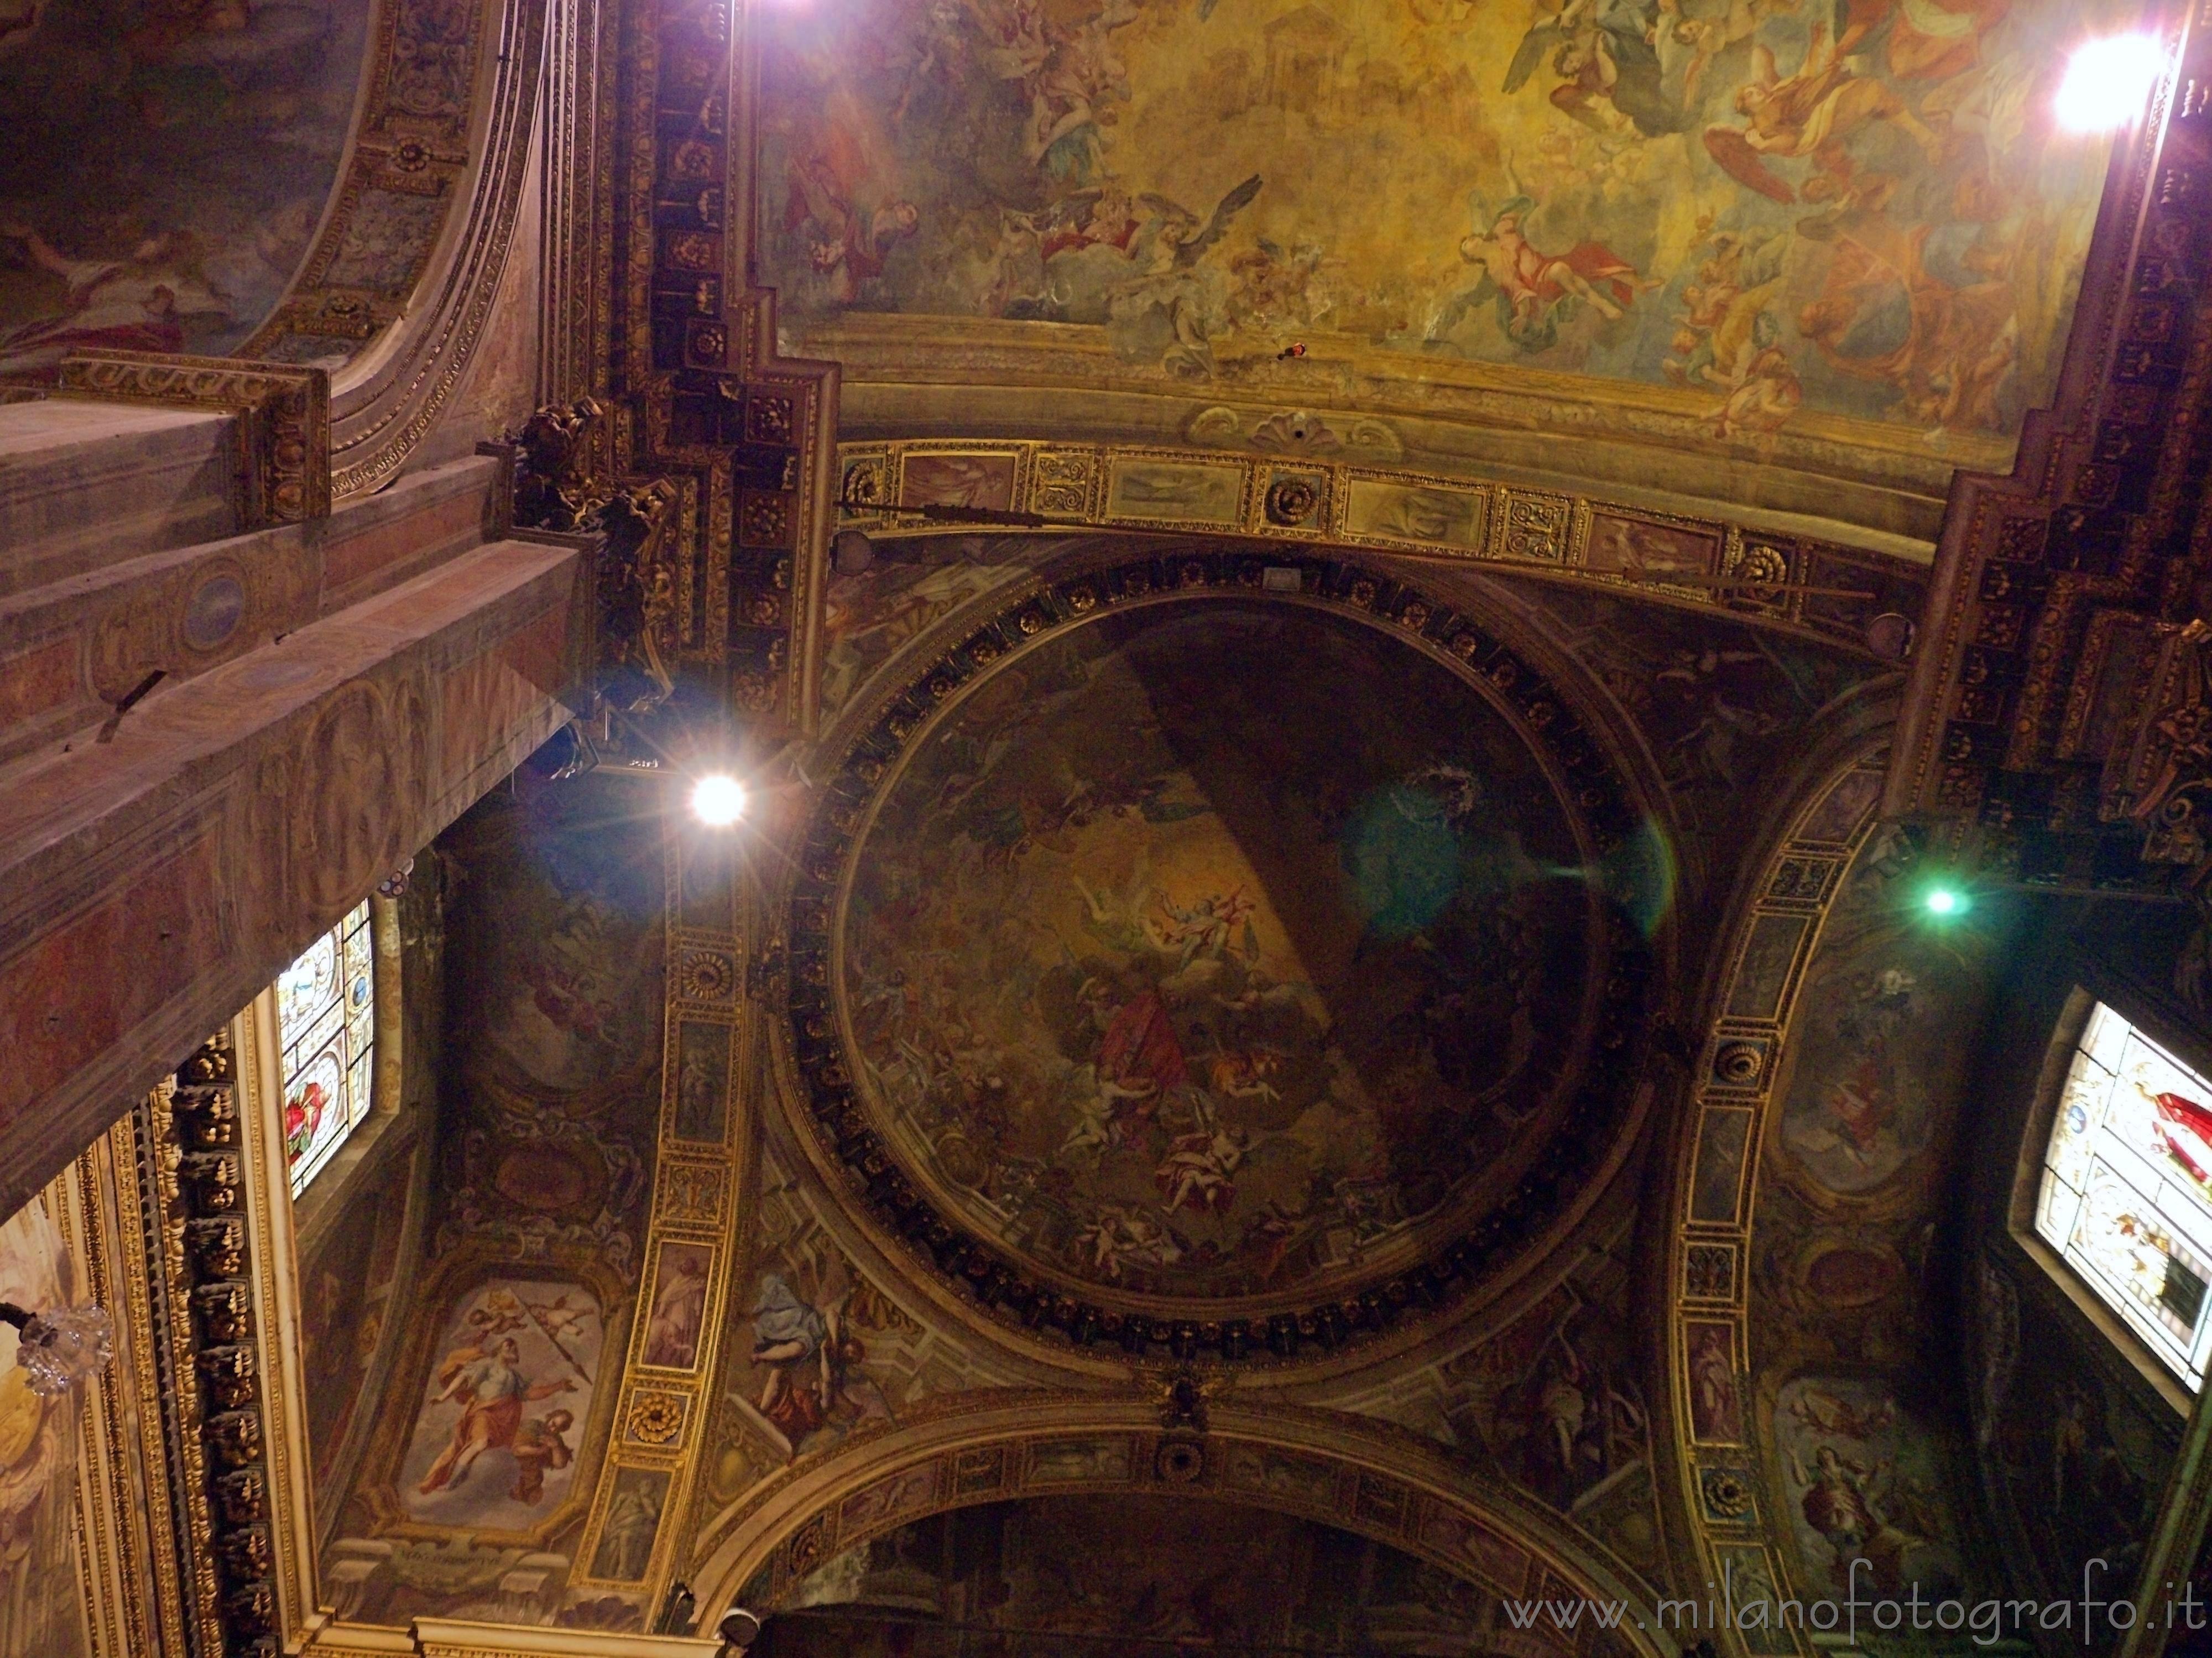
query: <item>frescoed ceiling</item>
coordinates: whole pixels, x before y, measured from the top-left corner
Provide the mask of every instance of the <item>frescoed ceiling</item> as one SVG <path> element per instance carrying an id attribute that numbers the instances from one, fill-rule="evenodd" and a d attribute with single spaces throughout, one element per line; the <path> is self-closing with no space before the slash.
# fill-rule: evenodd
<path id="1" fill-rule="evenodd" d="M 1836 8 L 1795 0 L 860 0 L 765 13 L 755 243 L 791 347 L 845 361 L 848 432 L 933 430 L 955 387 L 996 387 L 998 420 L 1170 439 L 1210 404 L 1395 416 L 1414 448 L 1465 467 L 1542 469 L 1795 510 L 1926 539 L 1933 514 L 1885 495 L 1939 499 L 1952 466 L 2002 469 L 2027 410 L 2049 400 L 2106 170 L 2106 145 L 2057 130 L 2049 106 L 2064 49 L 2085 27 L 2121 21 L 2126 0 L 2079 9 L 2039 0 L 1860 0 Z M 1727 477 L 1671 477 L 1652 445 L 1711 457 Z M 1533 442 L 1546 431 L 1577 439 L 1568 454 Z"/>
<path id="2" fill-rule="evenodd" d="M 557 267 L 592 242 L 599 292 L 510 386 L 546 387 L 514 465 L 522 534 L 603 542 L 588 569 L 605 623 L 568 726 L 377 890 L 379 1083 L 401 1096 L 294 1210 L 257 1187 L 286 1092 L 247 1038 L 72 1177 L 79 1195 L 0 1229 L 0 1262 L 43 1301 L 94 1197 L 197 1276 L 121 1284 L 126 1370 L 150 1352 L 228 1420 L 157 1421 L 160 1376 L 137 1373 L 149 1429 L 225 1462 L 186 1472 L 221 1517 L 203 1598 L 240 1629 L 307 1610 L 309 1658 L 711 1652 L 718 1619 L 741 1602 L 769 1620 L 757 1655 L 1077 1649 L 1081 1643 L 1498 1658 L 1818 1658 L 1820 1643 L 1740 1627 L 1698 1652 L 1645 1619 L 1703 1583 L 1740 1602 L 2017 1588 L 1990 1560 L 2060 1582 L 2109 1533 L 2151 1558 L 2163 1482 L 2182 1461 L 2179 1386 L 2129 1363 L 2039 1274 L 2016 1224 L 2035 1167 L 2021 1121 L 2060 1101 L 2051 1007 L 2089 995 L 2014 838 L 2079 807 L 2106 761 L 2068 747 L 2072 797 L 2027 793 L 1955 823 L 1895 817 L 1904 725 L 1966 652 L 1945 764 L 1996 762 L 1954 726 L 2001 728 L 2006 653 L 2110 663 L 2107 708 L 2154 647 L 2166 683 L 2206 623 L 2150 473 L 2124 465 L 2212 334 L 2125 308 L 2198 282 L 2195 229 L 2143 211 L 2157 262 L 2090 250 L 2112 152 L 2057 128 L 2051 96 L 2068 46 L 2144 0 L 641 0 L 542 88 L 574 16 L 531 0 L 0 0 L 0 106 L 58 109 L 100 169 L 123 176 L 173 137 L 182 178 L 88 207 L 86 179 L 0 167 L 0 368 L 48 374 L 60 345 L 230 349 L 340 370 L 337 492 L 374 487 L 421 435 L 377 436 L 392 404 L 423 427 L 497 291 L 577 298 Z M 589 109 L 589 142 L 543 156 L 540 250 L 500 281 L 530 140 L 478 116 Z M 2212 922 L 2178 904 L 2132 963 L 2204 1016 Z M 2173 209 L 2212 117 L 2197 78 L 2170 153 L 2136 135 L 2124 196 Z M 2128 339 L 2131 396 L 2065 416 L 2037 411 L 2091 380 L 2076 292 L 2113 353 Z M 89 1546 L 29 1508 L 34 1583 Z M 734 823 L 686 809 L 694 780 L 726 768 L 747 799 Z M 1538 1628 L 1508 1610 L 1611 1606 L 1621 1623 Z M 2082 591 L 2136 642 L 2051 619 Z M 298 1291 L 296 1376 L 281 1357 L 287 1266 Z"/>
<path id="3" fill-rule="evenodd" d="M 656 781 L 538 765 L 449 831 L 438 854 L 450 1120 L 416 1230 L 381 1280 L 377 1395 L 334 1407 L 324 1591 L 356 1620 L 447 1616 L 623 1631 L 649 1628 L 676 1581 L 794 1616 L 781 1642 L 929 1640 L 899 1620 L 973 1621 L 969 1565 L 919 1561 L 917 1536 L 1029 1547 L 1048 1503 L 1166 1506 L 1185 1523 L 1253 1501 L 1299 1550 L 1376 1552 L 1434 1608 L 1462 1571 L 1477 1625 L 1501 1595 L 1549 1582 L 1645 1598 L 1678 1592 L 1689 1557 L 1823 1588 L 1835 1552 L 1778 1455 L 1889 1456 L 1928 1496 L 1914 1582 L 1955 1576 L 1966 1536 L 1929 1404 L 1885 1404 L 1911 1316 L 1918 1221 L 1948 1162 L 1960 1074 L 1929 1056 L 1972 999 L 1893 917 L 1881 879 L 1843 872 L 1872 808 L 1865 735 L 1895 690 L 1893 665 L 1791 623 L 1391 559 L 1103 533 L 886 540 L 831 583 L 823 738 L 800 750 L 737 849 L 655 813 Z M 1736 1058 L 1678 1035 L 1690 983 L 1727 983 L 1735 1047 L 1771 1057 L 1793 956 L 1773 940 L 1832 900 L 1838 920 L 1802 987 L 1805 1048 L 1777 1090 L 1776 1183 L 1756 1242 L 1731 1231 L 1758 1148 Z M 1696 1141 L 1685 1261 L 1653 1245 L 1647 1182 L 1700 1078 L 1732 1140 Z M 486 1363 L 512 1369 L 525 1397 L 481 1452 L 452 1379 Z M 1864 1293 L 1892 1346 L 1821 1345 L 1819 1297 Z M 1856 1212 L 1906 1183 L 1915 1195 L 1885 1232 Z M 1366 1540 L 1308 1533 L 1340 1515 Z M 1713 1524 L 1681 1539 L 1680 1502 Z"/>
<path id="4" fill-rule="evenodd" d="M 0 31 L 0 117 L 14 135 L 0 163 L 0 374 L 52 370 L 65 349 L 99 347 L 221 354 L 235 349 L 272 311 L 313 240 L 346 143 L 368 36 L 368 9 L 316 0 L 250 6 L 240 0 L 159 5 L 99 0 L 30 8 L 25 21 Z"/>

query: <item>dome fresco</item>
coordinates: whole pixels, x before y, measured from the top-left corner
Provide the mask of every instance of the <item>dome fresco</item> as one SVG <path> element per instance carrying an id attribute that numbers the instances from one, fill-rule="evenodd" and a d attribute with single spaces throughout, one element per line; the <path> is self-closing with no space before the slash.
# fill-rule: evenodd
<path id="1" fill-rule="evenodd" d="M 1485 689 L 1442 653 L 1310 604 L 1222 593 L 1105 611 L 994 664 L 906 745 L 857 837 L 835 951 L 836 1004 L 859 1107 L 886 1151 L 938 1212 L 1043 1284 L 1127 1308 L 1201 1319 L 1276 1315 L 1317 1297 L 1352 1295 L 1419 1265 L 1487 1217 L 1493 1239 L 1509 1233 L 1499 1213 L 1568 1138 L 1603 1129 L 1569 1125 L 1606 1010 L 1609 960 L 1622 946 L 1619 829 L 1595 830 L 1553 751 L 1535 737 L 1564 711 Z"/>

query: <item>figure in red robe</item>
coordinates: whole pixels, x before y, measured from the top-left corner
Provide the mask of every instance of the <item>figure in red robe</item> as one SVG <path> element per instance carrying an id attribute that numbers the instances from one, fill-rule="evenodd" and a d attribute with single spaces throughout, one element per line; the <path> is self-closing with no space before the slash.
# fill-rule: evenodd
<path id="1" fill-rule="evenodd" d="M 1165 1005 L 1156 987 L 1147 986 L 1140 994 L 1115 1011 L 1103 1037 L 1097 1060 L 1099 1078 L 1122 1089 L 1157 1097 L 1184 1086 L 1188 1079 L 1188 1066 Z"/>
<path id="2" fill-rule="evenodd" d="M 2181 1096 L 2163 1091 L 2154 1097 L 2154 1127 L 2169 1156 L 2202 1187 L 2212 1188 L 2212 1109 Z"/>
<path id="3" fill-rule="evenodd" d="M 449 1356 L 440 1373 L 444 1389 L 430 1403 L 459 1400 L 464 1408 L 450 1440 L 417 1487 L 426 1495 L 461 1481 L 477 1458 L 487 1449 L 514 1449 L 525 1403 L 574 1390 L 574 1382 L 566 1378 L 552 1382 L 532 1383 L 520 1370 L 519 1345 L 510 1336 L 489 1354 L 477 1348 L 464 1348 Z"/>

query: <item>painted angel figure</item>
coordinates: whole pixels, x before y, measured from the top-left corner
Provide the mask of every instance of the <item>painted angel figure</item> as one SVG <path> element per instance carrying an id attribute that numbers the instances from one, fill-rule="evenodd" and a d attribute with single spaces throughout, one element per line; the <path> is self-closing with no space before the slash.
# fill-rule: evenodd
<path id="1" fill-rule="evenodd" d="M 1814 25 L 1805 59 L 1791 76 L 1781 77 L 1771 52 L 1764 44 L 1753 47 L 1754 76 L 1737 91 L 1734 106 L 1743 125 L 1707 126 L 1703 145 L 1715 161 L 1736 181 L 1779 203 L 1849 201 L 1855 175 L 1844 140 L 1875 121 L 1887 120 L 1907 132 L 1933 160 L 1940 150 L 1941 142 L 1885 83 L 1856 76 L 1833 45 L 1824 25 Z M 1794 186 L 1768 165 L 1768 159 L 1809 159 L 1817 170 L 1802 186 Z"/>
<path id="2" fill-rule="evenodd" d="M 1519 193 L 1507 199 L 1492 216 L 1480 196 L 1469 197 L 1473 229 L 1459 244 L 1460 258 L 1478 272 L 1474 285 L 1449 301 L 1430 328 L 1428 340 L 1437 343 L 1476 305 L 1494 295 L 1503 331 L 1522 350 L 1534 352 L 1555 345 L 1564 308 L 1575 301 L 1586 303 L 1608 320 L 1619 319 L 1648 283 L 1633 267 L 1601 243 L 1584 240 L 1563 253 L 1547 252 L 1529 242 L 1524 230 L 1540 208 L 1531 197 Z"/>
<path id="3" fill-rule="evenodd" d="M 1655 0 L 1564 0 L 1556 11 L 1540 18 L 1525 33 L 1502 87 L 1506 94 L 1516 93 L 1548 58 L 1550 71 L 1560 78 L 1548 95 L 1553 106 L 1572 118 L 1602 133 L 1626 123 L 1647 138 L 1680 131 L 1689 124 L 1686 111 L 1663 88 L 1662 66 L 1655 43 L 1658 8 Z M 1609 119 L 1599 106 L 1609 106 L 1615 118 Z"/>
<path id="4" fill-rule="evenodd" d="M 1109 331 L 1119 335 L 1124 349 L 1139 356 L 1158 349 L 1162 367 L 1174 374 L 1207 376 L 1216 369 L 1209 337 L 1223 325 L 1225 295 L 1220 276 L 1200 263 L 1224 236 L 1232 221 L 1256 197 L 1262 185 L 1261 175 L 1251 175 L 1224 194 L 1203 222 L 1191 210 L 1164 197 L 1148 193 L 1137 197 L 1139 206 L 1151 216 L 1133 240 L 1133 254 L 1139 271 L 1109 291 L 1106 301 Z"/>
<path id="5" fill-rule="evenodd" d="M 228 303 L 196 275 L 190 239 L 175 232 L 146 237 L 126 256 L 118 258 L 76 258 L 65 255 L 28 224 L 0 222 L 0 236 L 20 243 L 33 263 L 61 280 L 66 290 L 56 312 L 0 331 L 0 374 L 52 373 L 70 350 L 118 349 L 173 353 L 184 348 L 190 326 L 228 321 Z"/>
<path id="6" fill-rule="evenodd" d="M 803 1300 L 783 1274 L 768 1272 L 760 1280 L 753 1312 L 754 1339 L 751 1361 L 769 1372 L 756 1411 L 781 1436 L 793 1459 L 808 1436 L 833 1423 L 891 1418 L 892 1412 L 881 1389 L 861 1370 L 867 1348 L 848 1327 L 846 1314 L 855 1291 L 842 1265 L 834 1263 L 823 1275 L 823 1290 L 817 1305 Z"/>
<path id="7" fill-rule="evenodd" d="M 857 297 L 863 283 L 880 276 L 895 245 L 915 235 L 920 228 L 920 210 L 907 199 L 887 200 L 870 210 L 856 206 L 849 191 L 824 158 L 805 162 L 793 161 L 789 167 L 790 191 L 785 216 L 786 228 L 806 230 L 811 267 L 838 303 L 848 304 Z"/>

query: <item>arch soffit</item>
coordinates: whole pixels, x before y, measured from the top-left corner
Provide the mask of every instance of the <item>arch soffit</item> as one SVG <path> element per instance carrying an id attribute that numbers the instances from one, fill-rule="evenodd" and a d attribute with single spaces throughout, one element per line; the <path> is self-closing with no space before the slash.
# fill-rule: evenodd
<path id="1" fill-rule="evenodd" d="M 1665 1321 L 1660 1336 L 1659 1391 L 1674 1455 L 1660 1459 L 1688 1578 L 1747 1585 L 1736 1598 L 1804 1596 L 1785 1518 L 1772 1508 L 1751 1359 L 1751 1275 L 1762 1157 L 1792 1067 L 1785 1058 L 1805 981 L 1856 862 L 1876 834 L 1890 710 L 1871 710 L 1811 766 L 1755 858 L 1747 862 L 1711 969 L 1698 1046 L 1667 1159 L 1662 1229 L 1651 1265 Z M 1803 1650 L 1784 1633 L 1783 1650 Z M 1739 1630 L 1731 1644 L 1749 1650 Z"/>
<path id="2" fill-rule="evenodd" d="M 237 354 L 258 360 L 331 366 L 331 498 L 338 503 L 388 484 L 432 427 L 467 368 L 489 315 L 516 227 L 544 65 L 548 0 L 471 0 L 458 9 L 433 0 L 380 0 L 373 20 L 361 94 L 339 172 L 309 251 L 277 307 Z M 453 18 L 465 22 L 460 39 L 451 38 Z"/>
<path id="3" fill-rule="evenodd" d="M 1437 1448 L 1410 1431 L 1324 1410 L 1212 1400 L 1205 1434 L 1162 1427 L 1161 1405 L 1154 1398 L 1039 1392 L 948 1400 L 950 1407 L 846 1442 L 825 1458 L 787 1468 L 701 1525 L 690 1577 L 710 1612 L 735 1602 L 761 1573 L 769 1573 L 770 1601 L 832 1556 L 929 1515 L 1007 1499 L 1137 1491 L 1251 1504 L 1341 1527 L 1401 1549 L 1502 1596 L 1576 1597 L 1623 1609 L 1616 1636 L 1642 1658 L 1677 1658 L 1680 1650 L 1634 1574 L 1516 1489 L 1498 1481 L 1477 1486 Z"/>

